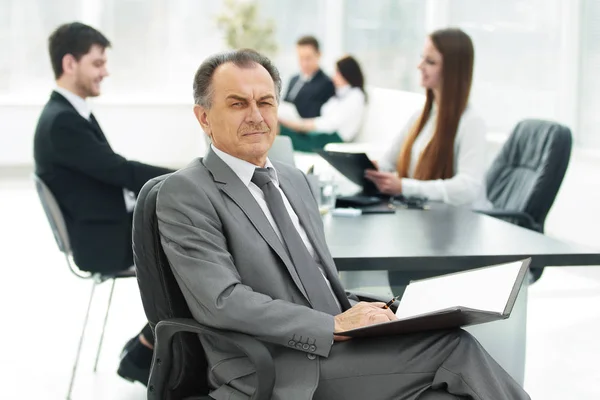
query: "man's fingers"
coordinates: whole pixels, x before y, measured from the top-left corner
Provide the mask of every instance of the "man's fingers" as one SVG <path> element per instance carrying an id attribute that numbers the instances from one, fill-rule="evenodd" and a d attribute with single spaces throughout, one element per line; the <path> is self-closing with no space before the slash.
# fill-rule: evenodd
<path id="1" fill-rule="evenodd" d="M 390 320 L 388 316 L 384 313 L 379 313 L 371 315 L 369 319 L 372 324 L 382 323 L 389 322 Z"/>
<path id="2" fill-rule="evenodd" d="M 387 315 L 390 321 L 398 320 L 394 312 L 388 308 L 389 309 L 384 310 L 386 315 Z"/>

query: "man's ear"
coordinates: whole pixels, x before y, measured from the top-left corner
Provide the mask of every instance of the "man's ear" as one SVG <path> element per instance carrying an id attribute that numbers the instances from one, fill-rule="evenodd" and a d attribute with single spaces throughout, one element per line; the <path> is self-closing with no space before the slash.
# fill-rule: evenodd
<path id="1" fill-rule="evenodd" d="M 69 74 L 73 73 L 77 63 L 77 61 L 73 55 L 71 54 L 65 54 L 62 59 L 62 65 L 63 73 L 69 73 Z"/>
<path id="2" fill-rule="evenodd" d="M 196 104 L 193 109 L 195 115 L 202 128 L 206 134 L 210 137 L 212 137 L 212 131 L 209 120 L 208 115 L 208 109 L 207 109 L 200 105 Z"/>

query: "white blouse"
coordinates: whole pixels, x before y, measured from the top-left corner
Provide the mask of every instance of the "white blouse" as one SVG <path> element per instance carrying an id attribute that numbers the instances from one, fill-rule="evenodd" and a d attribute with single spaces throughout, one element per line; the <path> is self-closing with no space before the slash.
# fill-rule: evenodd
<path id="1" fill-rule="evenodd" d="M 441 201 L 454 205 L 471 205 L 485 202 L 485 192 L 484 185 L 486 141 L 486 127 L 483 120 L 470 105 L 464 111 L 459 123 L 454 145 L 454 160 L 453 164 L 454 174 L 453 178 L 426 181 L 409 178 L 402 178 L 402 194 L 406 196 L 416 196 L 425 197 L 433 201 Z M 413 176 L 419 157 L 433 136 L 437 117 L 437 110 L 435 104 L 428 120 L 413 144 L 409 169 L 409 177 Z M 410 130 L 421 114 L 421 109 L 412 116 L 388 151 L 380 162 L 380 170 L 395 172 L 397 167 L 397 160 L 404 141 Z"/>
<path id="2" fill-rule="evenodd" d="M 365 96 L 361 89 L 356 87 L 345 86 L 336 90 L 336 95 L 330 98 L 321 108 L 321 116 L 314 119 L 315 131 L 326 133 L 332 133 L 337 132 L 342 139 L 346 142 L 350 142 L 358 133 L 360 129 L 365 108 Z"/>

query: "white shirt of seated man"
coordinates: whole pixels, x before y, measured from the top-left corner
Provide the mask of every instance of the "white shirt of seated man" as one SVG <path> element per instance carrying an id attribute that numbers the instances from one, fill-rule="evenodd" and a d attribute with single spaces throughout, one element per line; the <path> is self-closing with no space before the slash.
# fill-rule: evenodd
<path id="1" fill-rule="evenodd" d="M 233 63 L 225 63 L 216 68 L 212 76 L 210 84 L 211 90 L 207 91 L 206 98 L 196 99 L 194 113 L 205 133 L 210 137 L 216 154 L 234 165 L 234 171 L 243 163 L 261 168 L 269 167 L 267 155 L 277 133 L 278 118 L 277 113 L 281 84 L 278 72 L 273 68 L 269 71 L 262 65 L 255 63 L 245 66 L 239 66 Z M 344 312 L 334 317 L 334 333 L 397 319 L 394 313 L 384 307 L 385 303 L 369 303 L 361 302 Z M 264 195 L 253 191 L 248 183 L 249 189 L 273 225 L 268 208 L 259 201 Z M 308 249 L 312 248 L 299 221 L 294 223 Z M 288 202 L 284 201 L 293 221 L 298 219 Z M 246 182 L 250 169 L 242 171 L 239 167 L 242 176 L 241 181 Z M 347 340 L 350 338 L 334 335 L 335 340 Z M 287 200 L 282 191 L 282 198 Z"/>

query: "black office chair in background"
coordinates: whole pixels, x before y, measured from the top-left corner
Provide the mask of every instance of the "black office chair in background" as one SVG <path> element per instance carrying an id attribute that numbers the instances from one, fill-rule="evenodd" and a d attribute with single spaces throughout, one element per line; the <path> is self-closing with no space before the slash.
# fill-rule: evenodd
<path id="1" fill-rule="evenodd" d="M 569 163 L 572 145 L 572 136 L 569 128 L 554 122 L 531 119 L 527 119 L 518 123 L 488 170 L 486 177 L 486 191 L 488 200 L 492 203 L 494 209 L 477 211 L 538 232 L 543 233 L 545 221 L 563 180 Z M 533 268 L 532 272 L 534 281 L 541 276 L 543 268 Z"/>
<path id="2" fill-rule="evenodd" d="M 54 196 L 50 190 L 40 178 L 34 174 L 33 177 L 37 193 L 59 249 L 64 255 L 70 271 L 78 278 L 92 280 L 92 287 L 85 316 L 70 380 L 66 400 L 70 399 L 79 361 L 81 350 L 85 335 L 91 306 L 93 301 L 96 287 L 105 281 L 112 280 L 112 284 L 103 322 L 101 335 L 99 341 L 94 364 L 94 372 L 96 372 L 99 358 L 101 352 L 105 330 L 111 305 L 115 284 L 117 279 L 135 277 L 135 271 L 131 269 L 112 274 L 104 274 L 83 272 L 78 269 L 73 259 L 71 246 L 66 226 L 62 212 Z"/>

